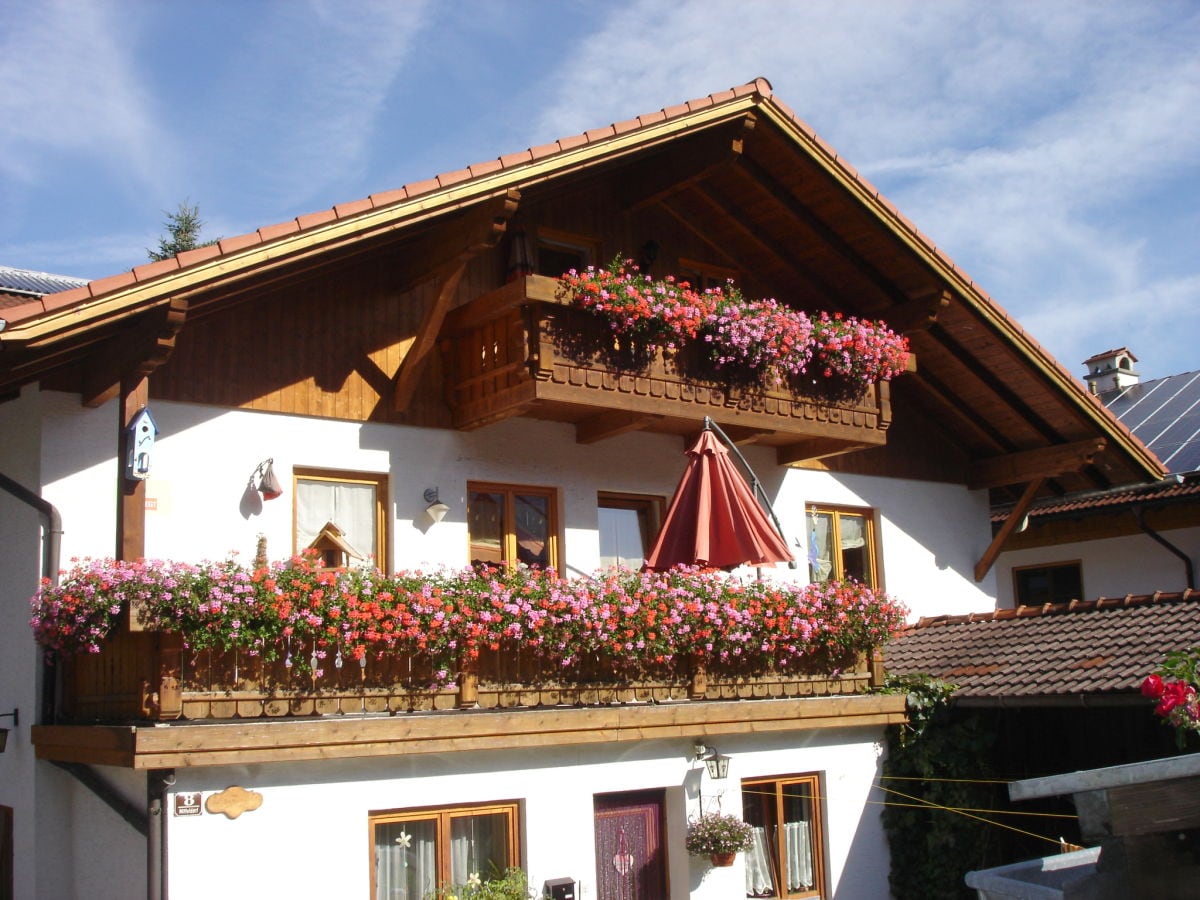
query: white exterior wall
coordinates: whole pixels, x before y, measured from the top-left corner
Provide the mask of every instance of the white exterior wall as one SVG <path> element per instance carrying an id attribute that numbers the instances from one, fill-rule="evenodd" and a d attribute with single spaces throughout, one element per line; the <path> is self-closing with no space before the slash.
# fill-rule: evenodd
<path id="1" fill-rule="evenodd" d="M 606 490 L 671 496 L 686 464 L 685 441 L 662 435 L 629 434 L 591 445 L 578 445 L 569 426 L 516 418 L 472 433 L 340 422 L 159 402 L 151 407 L 160 430 L 147 491 L 146 557 L 193 561 L 225 559 L 231 552 L 250 560 L 259 534 L 266 535 L 272 560 L 292 554 L 292 467 L 316 467 L 389 474 L 393 568 L 459 567 L 467 563 L 466 492 L 470 479 L 558 488 L 564 569 L 573 574 L 594 572 L 599 563 L 596 492 Z M 995 575 L 976 585 L 971 570 L 991 541 L 986 492 L 969 492 L 960 486 L 778 467 L 771 449 L 749 447 L 743 451 L 762 481 L 800 565 L 766 570 L 768 577 L 801 583 L 807 581 L 804 508 L 810 501 L 874 509 L 884 588 L 910 606 L 913 616 L 984 611 L 995 607 Z M 115 406 L 83 411 L 76 400 L 58 395 L 74 415 L 60 414 L 54 401 L 46 426 L 48 447 L 56 448 L 48 462 L 45 495 L 65 511 L 64 556 L 111 556 L 115 538 Z M 258 463 L 272 457 L 285 495 L 255 506 L 245 504 L 246 484 Z M 451 509 L 443 522 L 432 525 L 424 513 L 423 491 L 434 486 Z"/>
<path id="2" fill-rule="evenodd" d="M 629 434 L 593 445 L 578 445 L 568 425 L 514 419 L 471 433 L 319 420 L 174 403 L 150 404 L 160 431 L 147 487 L 146 557 L 194 561 L 252 557 L 258 534 L 265 535 L 272 560 L 292 554 L 292 467 L 306 466 L 388 474 L 393 568 L 461 567 L 467 562 L 465 499 L 469 479 L 546 486 L 558 489 L 563 558 L 567 573 L 590 573 L 597 567 L 596 494 L 603 490 L 671 496 L 686 463 L 685 440 L 661 435 Z M 502 799 L 523 801 L 525 860 L 536 886 L 548 878 L 572 876 L 594 884 L 591 799 L 595 793 L 657 787 L 667 789 L 671 896 L 707 898 L 741 896 L 741 861 L 731 870 L 713 871 L 681 849 L 686 818 L 695 808 L 694 785 L 686 779 L 688 740 L 526 753 L 473 754 L 178 771 L 177 790 L 215 792 L 235 783 L 265 794 L 264 808 L 232 822 L 219 815 L 170 821 L 170 879 L 173 898 L 200 897 L 235 884 L 246 896 L 364 896 L 369 873 L 366 815 L 371 810 Z M 873 508 L 885 587 L 920 616 L 994 608 L 994 576 L 976 586 L 970 572 L 990 540 L 986 496 L 956 486 L 777 467 L 769 447 L 743 449 L 765 485 L 801 565 L 765 571 L 769 578 L 806 581 L 804 505 L 811 502 Z M 0 471 L 22 471 L 63 514 L 63 558 L 113 555 L 117 490 L 116 404 L 85 410 L 74 395 L 44 393 L 0 406 L 0 415 L 33 436 L 0 451 Z M 734 759 L 722 808 L 737 812 L 739 778 L 823 772 L 829 794 L 825 805 L 829 884 L 845 897 L 880 896 L 886 890 L 887 850 L 876 807 L 864 804 L 878 765 L 879 730 L 836 729 L 717 742 Z M 145 891 L 144 840 L 66 774 L 40 762 L 36 798 L 27 785 L 18 790 L 21 809 L 38 808 L 36 837 L 29 832 L 30 813 L 17 818 L 17 848 L 42 847 L 36 896 L 138 897 Z M 5 610 L 19 609 L 7 638 L 26 655 L 16 668 L 22 707 L 33 707 L 36 652 L 27 632 L 27 603 L 37 576 L 36 516 L 19 513 L 3 522 L 24 537 L 0 544 L 7 571 L 29 570 L 24 582 L 4 577 Z M 272 457 L 285 494 L 258 506 L 246 504 L 246 484 L 259 461 Z M 422 493 L 433 486 L 452 510 L 441 524 L 428 522 Z M 6 769 L 27 753 L 21 772 L 34 765 L 23 718 L 24 749 L 0 758 Z M 120 788 L 145 800 L 143 776 L 126 773 Z"/>
<path id="3" fill-rule="evenodd" d="M 998 604 L 1002 609 L 1015 605 L 1014 570 L 1021 567 L 1073 562 L 1081 562 L 1082 590 L 1084 600 L 1167 591 L 1183 591 L 1187 586 L 1183 561 L 1144 533 L 1122 537 L 1071 543 L 1002 553 L 996 566 Z M 1189 556 L 1195 573 L 1200 573 L 1200 527 L 1161 531 L 1161 536 Z"/>
<path id="4" fill-rule="evenodd" d="M 197 900 L 221 893 L 250 897 L 367 897 L 373 856 L 367 818 L 371 811 L 514 800 L 521 801 L 521 852 L 532 885 L 538 888 L 549 878 L 571 877 L 581 883 L 580 900 L 595 898 L 596 868 L 593 834 L 594 794 L 662 788 L 667 792 L 665 832 L 671 899 L 707 900 L 745 896 L 742 854 L 731 869 L 712 869 L 706 859 L 688 857 L 683 845 L 687 817 L 699 809 L 698 789 L 707 807 L 740 813 L 742 778 L 823 772 L 830 897 L 884 897 L 889 859 L 877 805 L 865 804 L 880 768 L 879 729 L 843 729 L 722 739 L 717 746 L 732 759 L 728 779 L 714 782 L 689 759 L 692 740 L 650 741 L 531 751 L 464 752 L 452 755 L 417 755 L 379 760 L 316 762 L 178 770 L 175 792 L 201 792 L 204 800 L 233 784 L 262 795 L 262 806 L 232 819 L 205 811 L 197 816 L 168 816 L 168 842 L 171 849 L 169 891 L 172 900 Z"/>

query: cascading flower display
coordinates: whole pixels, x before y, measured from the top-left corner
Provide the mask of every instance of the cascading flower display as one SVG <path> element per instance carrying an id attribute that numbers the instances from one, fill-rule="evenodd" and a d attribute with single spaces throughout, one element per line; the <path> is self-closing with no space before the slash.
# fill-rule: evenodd
<path id="1" fill-rule="evenodd" d="M 656 280 L 641 272 L 632 260 L 616 259 L 608 266 L 564 273 L 559 280 L 564 295 L 569 295 L 575 305 L 602 318 L 614 334 L 650 350 L 697 346 L 716 376 L 755 383 L 765 388 L 783 387 L 800 391 L 833 383 L 835 394 L 856 396 L 875 383 L 892 379 L 907 368 L 908 341 L 881 322 L 822 312 L 812 317 L 773 298 L 747 299 L 733 283 L 701 290 L 670 275 Z"/>
<path id="2" fill-rule="evenodd" d="M 268 660 L 285 658 L 301 672 L 353 660 L 416 659 L 434 681 L 444 681 L 484 654 L 524 654 L 564 681 L 585 679 L 601 668 L 611 680 L 686 677 L 690 664 L 702 659 L 710 672 L 745 675 L 804 670 L 880 646 L 904 623 L 905 608 L 885 593 L 851 582 L 799 586 L 755 581 L 747 583 L 729 575 L 682 568 L 657 573 L 617 570 L 569 580 L 550 570 L 484 567 L 433 573 L 323 570 L 308 555 L 252 570 L 232 561 L 195 565 L 153 562 L 85 561 L 66 574 L 58 586 L 45 585 L 32 600 L 34 636 L 43 647 L 64 654 L 100 651 L 127 603 L 136 601 L 143 626 L 180 633 L 189 650 L 238 650 Z"/>

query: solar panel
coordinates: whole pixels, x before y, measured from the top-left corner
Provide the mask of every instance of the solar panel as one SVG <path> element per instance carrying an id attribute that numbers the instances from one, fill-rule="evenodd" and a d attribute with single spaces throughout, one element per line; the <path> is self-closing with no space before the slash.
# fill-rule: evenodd
<path id="1" fill-rule="evenodd" d="M 1110 398 L 1104 398 L 1106 407 L 1159 457 L 1171 473 L 1184 473 L 1200 470 L 1200 372 L 1190 372 L 1138 384 L 1117 392 Z"/>

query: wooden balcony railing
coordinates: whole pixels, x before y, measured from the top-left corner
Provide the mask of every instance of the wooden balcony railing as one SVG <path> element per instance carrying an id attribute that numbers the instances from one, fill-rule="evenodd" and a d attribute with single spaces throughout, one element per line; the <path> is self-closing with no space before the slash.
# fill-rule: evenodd
<path id="1" fill-rule="evenodd" d="M 687 673 L 671 679 L 617 680 L 607 673 L 603 661 L 596 661 L 565 679 L 533 657 L 501 652 L 486 653 L 467 671 L 449 673 L 440 687 L 429 665 L 399 654 L 380 660 L 341 660 L 329 651 L 310 672 L 284 657 L 269 661 L 242 651 L 193 651 L 182 648 L 178 634 L 117 630 L 97 654 L 84 654 L 63 659 L 59 719 L 65 723 L 112 723 L 154 721 L 283 718 L 357 714 L 402 714 L 424 710 L 489 709 L 643 703 L 713 699 L 743 700 L 860 694 L 883 682 L 881 658 L 815 662 L 811 672 L 731 677 L 708 673 L 700 660 Z"/>
<path id="2" fill-rule="evenodd" d="M 704 368 L 692 353 L 639 355 L 635 347 L 621 347 L 601 321 L 560 296 L 557 279 L 528 275 L 453 311 L 445 320 L 441 342 L 448 403 L 456 428 L 473 429 L 520 414 L 576 424 L 582 442 L 632 427 L 683 434 L 708 415 L 724 427 L 758 432 L 757 442 L 780 447 L 812 449 L 789 453 L 789 462 L 884 444 L 891 417 L 889 384 L 879 383 L 854 400 L 825 399 L 820 396 L 730 384 Z"/>

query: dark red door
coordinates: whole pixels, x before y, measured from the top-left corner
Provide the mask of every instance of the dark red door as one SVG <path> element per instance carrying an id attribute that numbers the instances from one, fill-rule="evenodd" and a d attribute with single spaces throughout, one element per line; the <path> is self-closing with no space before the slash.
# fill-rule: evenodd
<path id="1" fill-rule="evenodd" d="M 668 900 L 663 830 L 664 795 L 662 791 L 645 792 L 599 795 L 594 798 L 595 838 L 597 865 L 597 900 Z"/>

